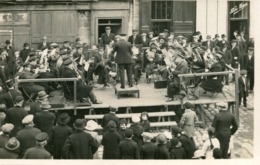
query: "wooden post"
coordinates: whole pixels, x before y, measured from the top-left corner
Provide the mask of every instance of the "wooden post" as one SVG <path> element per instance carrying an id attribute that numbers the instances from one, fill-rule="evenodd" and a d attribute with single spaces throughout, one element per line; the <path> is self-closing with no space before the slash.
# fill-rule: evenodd
<path id="1" fill-rule="evenodd" d="M 238 83 L 239 73 L 237 69 L 235 71 L 235 114 L 234 114 L 238 124 L 239 126 L 239 85 Z"/>
<path id="2" fill-rule="evenodd" d="M 77 97 L 77 93 L 76 88 L 77 90 L 76 86 L 77 88 L 77 83 L 75 79 L 74 81 L 74 115 L 77 115 L 76 106 Z"/>

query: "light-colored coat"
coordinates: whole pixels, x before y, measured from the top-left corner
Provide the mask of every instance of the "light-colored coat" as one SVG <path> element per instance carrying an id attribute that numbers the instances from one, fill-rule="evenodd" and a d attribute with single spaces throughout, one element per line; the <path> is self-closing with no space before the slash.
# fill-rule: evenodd
<path id="1" fill-rule="evenodd" d="M 183 115 L 182 116 L 180 123 L 180 127 L 185 131 L 187 136 L 192 137 L 194 136 L 194 125 L 197 120 L 198 122 L 198 119 L 195 112 L 190 109 L 186 109 Z"/>

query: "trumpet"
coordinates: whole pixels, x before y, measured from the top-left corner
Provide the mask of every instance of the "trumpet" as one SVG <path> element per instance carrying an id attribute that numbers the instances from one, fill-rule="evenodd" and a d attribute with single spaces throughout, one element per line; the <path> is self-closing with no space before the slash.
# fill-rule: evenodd
<path id="1" fill-rule="evenodd" d="M 75 71 L 77 77 L 81 82 L 83 85 L 86 85 L 86 83 L 83 79 L 81 74 L 79 72 L 77 68 L 73 65 L 72 69 Z"/>

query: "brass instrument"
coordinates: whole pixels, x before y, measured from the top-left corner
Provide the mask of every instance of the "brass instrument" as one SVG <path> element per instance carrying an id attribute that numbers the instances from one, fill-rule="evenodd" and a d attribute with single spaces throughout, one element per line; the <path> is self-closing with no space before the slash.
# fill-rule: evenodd
<path id="1" fill-rule="evenodd" d="M 84 81 L 82 76 L 79 72 L 77 68 L 73 65 L 72 69 L 74 70 L 79 81 L 84 85 L 86 85 L 86 82 Z"/>
<path id="2" fill-rule="evenodd" d="M 201 63 L 202 59 L 197 49 L 199 48 L 195 48 L 192 50 L 194 50 L 192 54 L 193 54 L 193 57 L 195 61 L 200 61 Z"/>

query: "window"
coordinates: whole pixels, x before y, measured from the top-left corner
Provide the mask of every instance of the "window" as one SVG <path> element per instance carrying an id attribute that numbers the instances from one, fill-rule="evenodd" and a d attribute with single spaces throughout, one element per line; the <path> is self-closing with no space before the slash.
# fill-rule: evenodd
<path id="1" fill-rule="evenodd" d="M 249 2 L 247 1 L 231 1 L 229 2 L 230 4 L 229 12 L 230 16 L 230 19 L 248 19 L 249 11 Z"/>
<path id="2" fill-rule="evenodd" d="M 0 23 L 5 24 L 28 24 L 29 22 L 29 17 L 28 13 L 15 13 L 17 12 L 13 13 L 9 12 L 10 13 L 0 13 Z"/>
<path id="3" fill-rule="evenodd" d="M 171 1 L 152 1 L 151 6 L 151 18 L 154 19 L 170 19 L 172 18 L 173 2 Z"/>

